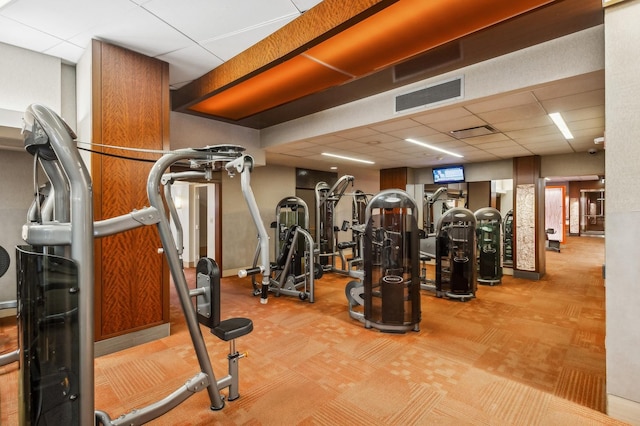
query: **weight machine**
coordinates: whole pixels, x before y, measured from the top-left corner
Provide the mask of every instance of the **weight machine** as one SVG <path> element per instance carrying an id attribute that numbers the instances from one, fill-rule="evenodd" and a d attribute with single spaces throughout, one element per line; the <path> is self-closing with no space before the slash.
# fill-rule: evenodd
<path id="1" fill-rule="evenodd" d="M 473 212 L 464 208 L 451 208 L 441 218 L 438 225 L 436 248 L 436 296 L 465 301 L 475 297 L 476 289 L 477 260 L 476 255 L 477 244 L 476 239 L 476 220 Z"/>
<path id="2" fill-rule="evenodd" d="M 427 270 L 426 263 L 436 259 L 437 226 L 443 215 L 451 208 L 451 202 L 464 198 L 464 194 L 462 190 L 456 191 L 451 190 L 446 186 L 439 188 L 432 193 L 425 193 L 423 205 L 423 231 L 420 241 L 420 258 L 423 265 L 421 269 L 421 289 L 432 292 L 436 292 L 435 278 L 427 278 Z"/>
<path id="3" fill-rule="evenodd" d="M 335 207 L 343 196 L 349 184 L 353 185 L 354 177 L 350 175 L 344 175 L 338 179 L 334 185 L 330 187 L 326 182 L 322 181 L 317 183 L 315 187 L 316 211 L 316 241 L 319 246 L 319 253 L 320 263 L 324 271 L 345 272 L 346 268 L 344 257 L 342 257 L 342 269 L 336 268 L 336 256 L 342 255 L 338 250 L 337 236 L 336 232 L 341 229 L 345 231 L 350 227 L 348 223 L 339 228 L 335 226 Z M 347 248 L 343 246 L 340 250 Z"/>
<path id="4" fill-rule="evenodd" d="M 321 279 L 323 272 L 321 265 L 315 262 L 318 251 L 312 237 L 308 231 L 309 223 L 309 212 L 305 201 L 297 197 L 288 197 L 281 200 L 276 207 L 276 221 L 272 223 L 276 236 L 275 252 L 276 256 L 276 261 L 270 264 L 270 271 L 274 275 L 270 277 L 268 290 L 278 296 L 282 294 L 297 297 L 301 300 L 309 299 L 310 304 L 314 302 L 315 279 Z M 261 239 L 259 234 L 252 269 L 239 271 L 238 275 L 242 278 L 251 275 L 254 295 L 261 294 L 261 290 L 255 279 L 255 274 L 262 271 L 258 264 L 262 248 Z"/>
<path id="5" fill-rule="evenodd" d="M 478 283 L 492 286 L 501 282 L 502 274 L 500 246 L 501 244 L 501 226 L 502 218 L 500 213 L 497 209 L 490 207 L 486 207 L 477 210 L 474 214 L 476 218 L 476 224 L 478 247 Z"/>
<path id="6" fill-rule="evenodd" d="M 514 253 L 513 254 L 514 241 L 513 236 L 514 238 L 513 230 L 514 232 L 514 217 L 513 210 L 509 210 L 505 215 L 503 222 L 503 265 L 509 267 L 513 267 Z"/>
<path id="7" fill-rule="evenodd" d="M 30 105 L 25 113 L 25 148 L 45 172 L 51 184 L 51 193 L 43 202 L 37 193 L 29 212 L 28 223 L 23 226 L 23 239 L 29 245 L 17 247 L 18 269 L 18 313 L 20 404 L 21 424 L 110 425 L 126 425 L 146 423 L 164 414 L 201 390 L 207 390 L 211 410 L 223 409 L 224 401 L 220 391 L 228 387 L 228 400 L 238 398 L 238 359 L 242 357 L 235 349 L 235 339 L 252 331 L 253 323 L 248 318 L 233 318 L 219 321 L 219 272 L 213 260 L 203 258 L 198 264 L 197 289 L 189 290 L 164 204 L 172 205 L 173 201 L 162 197 L 160 187 L 169 167 L 178 163 L 188 163 L 202 177 L 210 176 L 213 170 L 225 169 L 230 175 L 240 174 L 242 191 L 257 229 L 264 229 L 250 185 L 250 173 L 254 163 L 242 147 L 222 145 L 195 149 L 184 149 L 165 153 L 153 166 L 146 181 L 149 206 L 124 215 L 93 222 L 93 196 L 91 179 L 75 143 L 76 135 L 56 113 L 41 105 Z M 113 420 L 104 412 L 94 410 L 94 240 L 147 225 L 156 225 L 201 370 L 181 387 L 158 402 L 123 415 Z M 229 375 L 216 380 L 199 325 L 201 323 L 209 327 L 215 336 L 230 343 Z M 263 298 L 266 299 L 268 281 L 263 278 Z M 263 275 L 268 280 L 268 264 Z M 192 297 L 200 310 L 197 315 Z"/>
<path id="8" fill-rule="evenodd" d="M 416 204 L 406 192 L 392 189 L 382 191 L 371 199 L 366 208 L 366 226 L 364 234 L 364 270 L 352 271 L 350 275 L 359 279 L 348 283 L 345 289 L 349 314 L 353 318 L 363 322 L 366 328 L 375 328 L 385 332 L 403 333 L 410 330 L 418 331 L 421 318 L 419 263 L 419 241 L 417 221 L 418 213 Z"/>

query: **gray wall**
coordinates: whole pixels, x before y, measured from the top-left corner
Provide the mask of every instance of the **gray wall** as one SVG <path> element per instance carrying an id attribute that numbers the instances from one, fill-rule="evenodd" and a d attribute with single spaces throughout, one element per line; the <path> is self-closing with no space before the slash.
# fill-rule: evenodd
<path id="1" fill-rule="evenodd" d="M 22 127 L 22 116 L 27 106 L 33 103 L 40 103 L 52 108 L 63 116 L 71 126 L 75 124 L 75 102 L 74 67 L 62 65 L 60 59 L 0 43 L 0 121 L 0 126 L 18 129 Z M 0 243 L 9 253 L 11 257 L 10 269 L 0 280 L 0 301 L 15 300 L 16 294 L 15 245 L 23 244 L 21 229 L 26 220 L 26 213 L 31 203 L 33 195 L 33 157 L 25 152 L 12 150 L 0 149 Z M 13 310 L 0 311 L 0 316 L 13 315 Z M 44 181 L 44 174 L 40 172 L 39 181 Z M 21 146 L 21 141 L 16 141 L 15 146 Z"/>
<path id="2" fill-rule="evenodd" d="M 606 96 L 605 100 L 607 153 L 606 158 L 606 338 L 608 411 L 611 416 L 625 420 L 633 424 L 640 424 L 640 309 L 640 293 L 639 289 L 640 269 L 640 97 L 640 39 L 640 1 L 627 1 L 605 9 Z"/>
<path id="3" fill-rule="evenodd" d="M 15 300 L 16 292 L 15 246 L 24 244 L 21 235 L 21 227 L 26 221 L 26 212 L 33 198 L 33 157 L 26 152 L 10 151 L 0 151 L 0 246 L 4 247 L 11 256 L 10 268 L 4 276 L 0 277 L 0 301 Z M 0 317 L 4 312 L 0 311 Z"/>

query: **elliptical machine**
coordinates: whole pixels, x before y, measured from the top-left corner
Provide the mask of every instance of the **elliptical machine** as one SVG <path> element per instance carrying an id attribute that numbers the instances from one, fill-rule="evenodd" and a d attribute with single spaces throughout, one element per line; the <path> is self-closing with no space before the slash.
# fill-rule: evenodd
<path id="1" fill-rule="evenodd" d="M 476 245 L 476 220 L 473 212 L 464 208 L 451 208 L 440 219 L 438 226 L 436 249 L 436 296 L 457 300 L 465 302 L 475 297 L 477 287 L 476 278 L 477 270 Z"/>
<path id="2" fill-rule="evenodd" d="M 419 230 L 417 224 L 418 213 L 416 204 L 406 192 L 400 190 L 393 189 L 380 192 L 371 199 L 366 208 L 366 226 L 364 234 L 364 270 L 351 271 L 350 275 L 358 280 L 350 281 L 345 288 L 349 315 L 353 318 L 363 322 L 366 328 L 375 328 L 384 332 L 403 333 L 410 330 L 418 331 L 421 318 L 419 262 Z"/>

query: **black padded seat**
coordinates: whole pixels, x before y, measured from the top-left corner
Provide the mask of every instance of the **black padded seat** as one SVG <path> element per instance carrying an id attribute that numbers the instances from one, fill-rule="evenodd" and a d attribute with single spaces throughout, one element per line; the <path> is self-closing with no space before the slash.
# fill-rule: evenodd
<path id="1" fill-rule="evenodd" d="M 356 247 L 356 242 L 352 241 L 347 241 L 349 242 L 339 242 L 337 245 L 338 249 L 343 250 L 348 248 L 352 248 Z"/>
<path id="2" fill-rule="evenodd" d="M 219 322 L 221 323 L 210 331 L 221 340 L 228 341 L 235 339 L 250 333 L 253 329 L 253 324 L 251 319 L 245 318 L 232 318 Z"/>

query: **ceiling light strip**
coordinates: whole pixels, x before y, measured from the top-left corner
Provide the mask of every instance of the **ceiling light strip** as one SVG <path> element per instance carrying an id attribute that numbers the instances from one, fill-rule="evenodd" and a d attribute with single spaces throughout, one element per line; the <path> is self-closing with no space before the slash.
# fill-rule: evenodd
<path id="1" fill-rule="evenodd" d="M 304 57 L 325 67 L 350 77 L 351 78 L 356 78 L 357 76 L 329 64 L 314 57 L 304 53 L 303 52 L 300 56 Z"/>
<path id="2" fill-rule="evenodd" d="M 552 113 L 548 114 L 565 138 L 569 140 L 574 138 L 566 123 L 565 122 L 560 113 L 556 112 L 557 113 Z"/>
<path id="3" fill-rule="evenodd" d="M 357 162 L 368 164 L 376 164 L 372 161 L 359 159 L 346 156 L 339 155 L 323 152 L 322 155 L 325 156 L 347 160 Z"/>
<path id="4" fill-rule="evenodd" d="M 460 158 L 462 158 L 465 156 L 458 154 L 454 153 L 425 143 L 412 139 L 405 139 L 405 141 L 421 146 L 440 152 L 453 156 Z"/>

